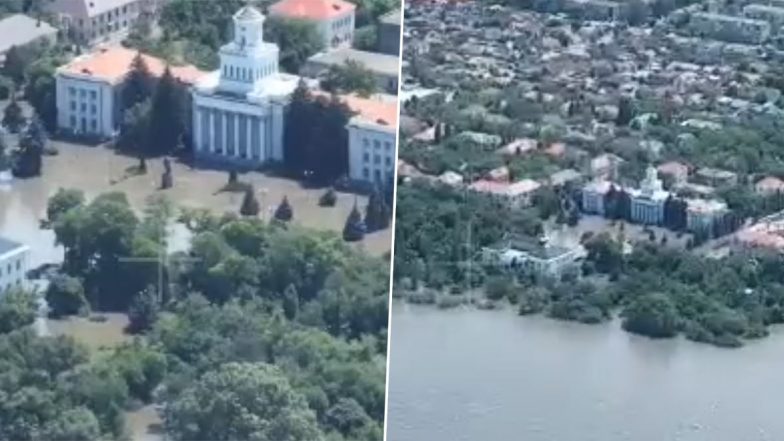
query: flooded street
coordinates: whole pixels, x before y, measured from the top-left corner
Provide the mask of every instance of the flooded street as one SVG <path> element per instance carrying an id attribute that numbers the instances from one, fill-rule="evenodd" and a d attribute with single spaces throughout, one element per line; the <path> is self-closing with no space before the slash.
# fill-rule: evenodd
<path id="1" fill-rule="evenodd" d="M 46 263 L 60 263 L 63 258 L 63 248 L 55 245 L 54 232 L 40 228 L 40 220 L 45 218 L 48 198 L 60 188 L 75 188 L 83 191 L 88 200 L 103 192 L 120 191 L 125 193 L 135 210 L 140 213 L 148 197 L 155 194 L 165 194 L 178 206 L 194 208 L 208 208 L 218 213 L 229 212 L 238 213 L 243 193 L 218 192 L 227 182 L 227 172 L 210 170 L 194 170 L 183 164 L 172 162 L 174 187 L 164 191 L 158 190 L 163 169 L 162 159 L 147 161 L 148 171 L 146 175 L 128 177 L 127 170 L 139 162 L 132 158 L 117 155 L 112 151 L 102 147 L 90 147 L 52 141 L 51 145 L 59 150 L 59 156 L 45 157 L 43 176 L 39 178 L 13 181 L 11 185 L 0 187 L 0 235 L 30 246 L 30 268 Z M 294 223 L 310 228 L 340 232 L 355 201 L 363 212 L 367 197 L 339 193 L 336 207 L 318 207 L 318 200 L 325 190 L 303 189 L 298 182 L 254 172 L 239 176 L 241 181 L 252 183 L 257 191 L 263 218 L 268 220 L 283 197 L 287 196 L 294 212 Z M 70 335 L 89 347 L 93 356 L 132 339 L 124 331 L 128 321 L 126 314 L 100 314 L 100 321 L 77 317 L 66 320 L 46 320 L 44 326 L 50 335 Z M 156 441 L 162 439 L 159 429 L 161 422 L 154 405 L 127 412 L 127 423 L 133 441 Z M 375 255 L 382 255 L 390 250 L 391 229 L 366 236 L 364 241 L 355 245 Z M 180 224 L 174 224 L 168 252 L 187 250 L 190 232 Z"/>
<path id="2" fill-rule="evenodd" d="M 89 200 L 102 192 L 123 191 L 135 209 L 140 210 L 149 196 L 156 194 L 166 194 L 176 205 L 194 208 L 208 208 L 218 213 L 238 212 L 242 199 L 242 193 L 218 192 L 227 183 L 227 172 L 211 170 L 194 170 L 183 164 L 172 161 L 174 187 L 164 191 L 158 190 L 163 169 L 162 160 L 149 160 L 147 175 L 127 177 L 127 169 L 138 164 L 136 159 L 118 155 L 104 147 L 90 147 L 52 141 L 51 145 L 59 150 L 59 156 L 45 157 L 43 177 L 14 181 L 9 188 L 0 189 L 0 234 L 31 247 L 31 267 L 50 262 L 60 262 L 63 257 L 63 249 L 54 245 L 53 231 L 39 229 L 39 222 L 45 215 L 47 199 L 61 187 L 81 189 Z M 306 227 L 323 230 L 341 231 L 355 200 L 362 211 L 367 201 L 366 197 L 339 193 L 336 207 L 318 207 L 318 200 L 324 190 L 303 189 L 298 182 L 254 172 L 239 176 L 241 181 L 252 183 L 258 192 L 263 218 L 268 219 L 283 197 L 287 196 L 294 212 L 294 222 Z M 381 255 L 390 249 L 391 231 L 387 229 L 367 236 L 358 246 L 375 255 Z"/>

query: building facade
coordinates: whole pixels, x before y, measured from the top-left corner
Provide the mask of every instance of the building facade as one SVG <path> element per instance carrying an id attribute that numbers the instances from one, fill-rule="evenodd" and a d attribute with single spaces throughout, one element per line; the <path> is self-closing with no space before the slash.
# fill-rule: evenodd
<path id="1" fill-rule="evenodd" d="M 355 23 L 355 14 L 356 6 L 349 2 L 341 0 L 282 0 L 270 6 L 269 11 L 270 16 L 288 19 L 309 21 L 315 25 L 321 35 L 324 49 L 328 50 L 339 47 L 350 47 L 353 43 Z"/>
<path id="2" fill-rule="evenodd" d="M 550 244 L 546 237 L 536 241 L 529 238 L 512 237 L 504 240 L 494 246 L 484 248 L 482 254 L 485 263 L 500 266 L 507 270 L 522 274 L 555 278 L 559 278 L 568 273 L 578 274 L 580 263 L 586 254 L 581 246 L 569 247 L 561 247 Z"/>
<path id="3" fill-rule="evenodd" d="M 127 35 L 137 20 L 144 16 L 154 17 L 157 13 L 161 0 L 52 0 L 43 3 L 46 11 L 55 15 L 61 25 L 69 35 L 81 44 L 90 45 L 104 42 L 117 41 Z"/>
<path id="4" fill-rule="evenodd" d="M 56 100 L 58 128 L 64 133 L 83 136 L 110 137 L 116 134 L 122 121 L 122 110 L 121 93 L 123 84 L 131 68 L 132 63 L 138 52 L 119 46 L 100 48 L 93 52 L 76 58 L 69 63 L 57 69 L 56 76 Z M 204 74 L 193 66 L 170 67 L 173 77 L 186 84 L 192 84 Z M 165 62 L 154 57 L 141 55 L 153 77 L 161 77 L 166 67 Z"/>
<path id="5" fill-rule="evenodd" d="M 4 238 L 0 236 L 0 297 L 7 290 L 15 287 L 26 288 L 26 274 L 28 270 L 28 264 L 29 247 Z"/>
<path id="6" fill-rule="evenodd" d="M 605 212 L 604 200 L 606 195 L 609 191 L 613 184 L 611 182 L 603 180 L 593 181 L 586 184 L 582 191 L 582 210 L 587 213 L 604 216 Z"/>
<path id="7" fill-rule="evenodd" d="M 659 225 L 663 223 L 664 217 L 664 204 L 670 194 L 663 189 L 663 183 L 658 177 L 656 169 L 652 167 L 648 167 L 645 177 L 641 183 L 639 189 L 634 189 L 630 190 L 631 202 L 631 222 L 650 225 Z"/>
<path id="8" fill-rule="evenodd" d="M 395 101 L 382 101 L 371 99 L 365 99 L 351 96 L 342 98 L 355 114 L 349 122 L 348 126 L 349 142 L 349 178 L 355 183 L 365 187 L 372 186 L 382 188 L 394 181 L 398 111 Z"/>
<path id="9" fill-rule="evenodd" d="M 234 40 L 220 48 L 220 69 L 203 77 L 193 89 L 193 138 L 194 152 L 197 158 L 223 161 L 254 166 L 266 163 L 283 161 L 283 134 L 285 105 L 301 78 L 281 73 L 278 66 L 279 50 L 278 45 L 263 41 L 263 28 L 265 16 L 255 8 L 246 5 L 233 16 L 234 28 Z"/>
<path id="10" fill-rule="evenodd" d="M 400 56 L 401 24 L 402 15 L 400 10 L 395 10 L 386 14 L 380 18 L 379 22 L 377 39 L 378 51 L 389 55 Z"/>
<path id="11" fill-rule="evenodd" d="M 724 201 L 699 199 L 688 199 L 686 212 L 687 216 L 687 229 L 692 232 L 705 232 L 712 233 L 714 225 L 729 211 L 727 204 Z"/>

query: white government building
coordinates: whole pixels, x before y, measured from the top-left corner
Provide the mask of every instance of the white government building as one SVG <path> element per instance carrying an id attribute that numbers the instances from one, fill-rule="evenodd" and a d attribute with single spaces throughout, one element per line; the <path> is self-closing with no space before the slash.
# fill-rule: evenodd
<path id="1" fill-rule="evenodd" d="M 26 288 L 26 273 L 28 269 L 28 261 L 29 247 L 4 238 L 0 236 L 0 297 L 4 292 L 13 287 Z"/>
<path id="2" fill-rule="evenodd" d="M 204 76 L 193 88 L 193 109 L 194 151 L 197 157 L 235 161 L 244 164 L 260 164 L 283 161 L 284 111 L 290 95 L 295 89 L 301 77 L 278 72 L 279 49 L 277 45 L 263 40 L 264 15 L 253 7 L 245 6 L 233 16 L 234 26 L 234 40 L 220 48 L 220 69 Z"/>

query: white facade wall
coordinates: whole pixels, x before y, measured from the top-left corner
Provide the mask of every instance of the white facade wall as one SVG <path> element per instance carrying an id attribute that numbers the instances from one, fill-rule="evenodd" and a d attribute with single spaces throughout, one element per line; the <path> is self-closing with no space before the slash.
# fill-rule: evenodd
<path id="1" fill-rule="evenodd" d="M 7 290 L 13 287 L 17 286 L 21 288 L 26 288 L 26 274 L 29 264 L 28 259 L 29 249 L 26 245 L 0 255 L 0 297 Z"/>
<path id="2" fill-rule="evenodd" d="M 323 36 L 325 48 L 346 47 L 352 46 L 354 33 L 355 19 L 354 12 L 352 11 L 317 24 Z"/>
<path id="3" fill-rule="evenodd" d="M 81 78 L 59 72 L 56 76 L 56 97 L 58 117 L 58 127 L 65 132 L 82 135 L 112 136 L 120 121 L 116 119 L 115 102 L 115 88 L 109 83 L 92 79 Z"/>
<path id="4" fill-rule="evenodd" d="M 349 137 L 349 178 L 353 181 L 373 185 L 384 186 L 394 178 L 395 154 L 395 142 L 396 138 L 394 128 L 361 122 L 353 122 L 348 125 Z"/>

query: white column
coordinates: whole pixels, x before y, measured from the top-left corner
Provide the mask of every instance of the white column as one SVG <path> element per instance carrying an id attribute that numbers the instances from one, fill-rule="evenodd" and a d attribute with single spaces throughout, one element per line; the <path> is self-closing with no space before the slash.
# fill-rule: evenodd
<path id="1" fill-rule="evenodd" d="M 251 151 L 252 147 L 252 124 L 254 117 L 253 115 L 247 115 L 246 120 L 246 142 L 244 148 L 245 156 L 249 159 L 251 159 L 252 155 Z"/>
<path id="2" fill-rule="evenodd" d="M 215 115 L 216 111 L 214 108 L 209 110 L 209 151 L 214 154 L 216 149 L 217 141 L 217 133 L 215 127 Z"/>
<path id="3" fill-rule="evenodd" d="M 266 153 L 267 148 L 266 144 L 265 129 L 265 117 L 261 115 L 259 123 L 259 139 L 260 141 L 257 147 L 259 152 L 260 160 L 261 162 L 265 162 L 270 158 L 267 158 Z"/>
<path id="4" fill-rule="evenodd" d="M 227 142 L 228 136 L 227 138 L 228 118 L 228 112 L 222 110 L 222 149 L 220 153 L 223 155 L 226 155 L 228 151 L 227 146 Z"/>
<path id="5" fill-rule="evenodd" d="M 239 123 L 239 119 L 240 114 L 235 112 L 234 117 L 234 157 L 240 157 L 240 144 Z"/>
<path id="6" fill-rule="evenodd" d="M 194 138 L 195 142 L 194 149 L 197 151 L 201 150 L 203 146 L 202 145 L 203 140 L 202 139 L 202 108 L 197 106 L 194 111 L 195 119 L 194 130 L 195 128 L 195 134 Z"/>

